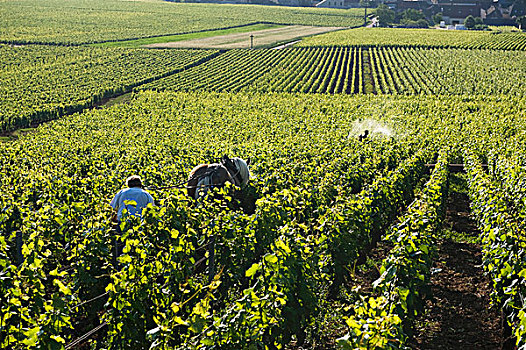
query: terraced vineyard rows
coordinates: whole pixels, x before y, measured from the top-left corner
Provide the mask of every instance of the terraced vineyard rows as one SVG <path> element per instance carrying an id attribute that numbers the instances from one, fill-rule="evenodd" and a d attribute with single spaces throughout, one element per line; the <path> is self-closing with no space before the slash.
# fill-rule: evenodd
<path id="1" fill-rule="evenodd" d="M 400 224 L 394 228 L 385 239 L 391 241 L 392 247 L 387 256 L 383 261 L 380 269 L 381 277 L 374 282 L 379 296 L 375 297 L 360 299 L 354 307 L 356 314 L 347 318 L 346 323 L 349 329 L 349 334 L 339 342 L 342 347 L 359 348 L 368 343 L 375 348 L 395 348 L 404 343 L 415 316 L 422 312 L 425 291 L 428 286 L 438 235 L 445 212 L 445 202 L 448 191 L 448 151 L 442 150 L 430 179 L 426 184 L 420 197 L 408 207 L 407 213 L 399 220 Z"/>
<path id="2" fill-rule="evenodd" d="M 231 50 L 217 57 L 206 64 L 195 67 L 152 83 L 141 86 L 140 90 L 154 89 L 159 90 L 193 91 L 197 90 L 224 91 L 254 90 L 264 92 L 344 93 L 352 93 L 361 91 L 358 85 L 360 70 L 361 50 L 344 48 L 310 49 L 296 49 L 292 48 L 279 50 Z"/>
<path id="3" fill-rule="evenodd" d="M 11 349 L 320 349 L 403 349 L 416 343 L 463 350 L 473 344 L 526 348 L 526 155 L 526 34 L 507 30 L 489 32 L 358 28 L 305 39 L 295 47 L 255 50 L 155 50 L 88 46 L 97 42 L 113 43 L 135 38 L 157 41 L 157 36 L 236 27 L 257 23 L 351 26 L 362 24 L 362 9 L 349 10 L 221 4 L 175 3 L 158 0 L 0 1 L 0 43 L 0 63 L 0 147 L 0 348 Z M 218 162 L 223 155 L 250 159 L 251 179 L 246 187 L 234 191 L 231 184 L 211 189 L 212 195 L 197 200 L 189 197 L 184 180 L 197 164 Z M 131 174 L 140 175 L 156 202 L 142 211 L 142 218 L 130 217 L 116 225 L 109 202 Z M 454 259 L 445 261 L 443 248 L 452 240 L 467 240 L 479 258 L 469 262 L 485 268 L 487 277 L 462 270 L 462 283 Z M 448 230 L 455 194 L 474 210 L 470 233 Z M 126 103 L 93 107 L 125 92 Z M 498 316 L 479 320 L 491 300 Z M 450 304 L 445 292 L 454 292 L 461 304 Z M 470 334 L 479 329 L 495 331 L 495 336 Z M 32 131 L 4 132 L 39 123 Z M 468 332 L 458 326 L 466 322 L 474 323 Z M 455 290 L 476 279 L 470 290 Z M 442 323 L 441 309 L 452 323 Z M 417 339 L 424 327 L 432 332 Z M 444 293 L 431 294 L 439 286 Z"/>
<path id="4" fill-rule="evenodd" d="M 524 96 L 526 92 L 522 84 L 515 84 L 526 76 L 526 57 L 523 53 L 507 52 L 495 52 L 483 50 L 437 49 L 428 50 L 420 49 L 392 48 L 371 48 L 371 53 L 374 82 L 376 93 L 416 94 L 457 95 L 486 94 L 492 95 L 507 94 L 519 96 Z"/>
<path id="5" fill-rule="evenodd" d="M 523 191 L 524 167 L 508 162 L 504 159 L 500 160 L 497 171 L 501 175 L 505 172 L 511 172 L 508 176 L 499 178 L 503 185 L 501 189 L 496 181 L 486 174 L 482 168 L 478 156 L 466 150 L 466 158 L 469 164 L 468 173 L 470 177 L 469 188 L 475 214 L 482 233 L 481 241 L 483 246 L 484 260 L 483 258 L 484 268 L 489 275 L 493 283 L 493 300 L 499 308 L 501 308 L 509 323 L 505 328 L 508 347 L 516 344 L 521 348 L 526 345 L 526 331 L 523 326 L 526 322 L 526 306 L 523 299 L 526 294 L 524 282 L 526 271 L 524 252 L 526 235 L 523 217 L 523 195 L 509 201 L 505 200 L 502 195 L 507 199 Z"/>
<path id="6" fill-rule="evenodd" d="M 94 48 L 74 48 L 39 46 L 15 47 L 3 45 L 0 49 L 2 59 L 1 88 L 0 130 L 9 130 L 52 119 L 93 105 L 107 97 L 129 91 L 136 85 L 138 90 L 217 91 L 242 91 L 346 94 L 365 93 L 392 94 L 434 94 L 438 95 L 507 94 L 520 96 L 526 94 L 526 57 L 520 52 L 494 52 L 482 50 L 379 48 L 368 49 L 339 47 L 325 48 L 290 48 L 279 50 L 231 50 L 224 53 L 207 50 L 145 50 Z"/>

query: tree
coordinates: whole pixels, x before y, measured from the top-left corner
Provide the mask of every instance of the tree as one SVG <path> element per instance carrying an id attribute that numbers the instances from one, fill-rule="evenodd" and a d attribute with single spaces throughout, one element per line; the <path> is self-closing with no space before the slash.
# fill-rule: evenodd
<path id="1" fill-rule="evenodd" d="M 425 15 L 422 12 L 415 9 L 406 9 L 402 14 L 402 20 L 415 21 L 417 21 L 421 19 L 425 19 Z"/>
<path id="2" fill-rule="evenodd" d="M 470 15 L 466 17 L 464 21 L 464 26 L 469 29 L 473 29 L 475 26 L 475 20 L 473 16 L 471 15 Z"/>
<path id="3" fill-rule="evenodd" d="M 418 26 L 418 28 L 427 28 L 429 27 L 429 23 L 424 19 L 420 19 L 417 21 L 416 22 Z"/>
<path id="4" fill-rule="evenodd" d="M 480 17 L 476 17 L 474 18 L 475 22 L 475 25 L 483 25 L 483 21 Z"/>
<path id="5" fill-rule="evenodd" d="M 425 19 L 425 15 L 420 11 L 413 9 L 408 9 L 403 12 L 400 20 L 400 24 L 405 27 L 410 28 L 427 28 L 429 24 L 428 23 Z"/>
<path id="6" fill-rule="evenodd" d="M 406 19 L 402 19 L 400 22 L 401 25 L 407 28 L 428 28 L 429 24 L 428 23 L 425 19 L 420 19 L 416 21 Z"/>
<path id="7" fill-rule="evenodd" d="M 432 19 L 435 24 L 440 24 L 441 21 L 443 21 L 443 16 L 441 12 L 438 13 L 432 16 Z"/>
<path id="8" fill-rule="evenodd" d="M 384 27 L 389 25 L 389 24 L 394 22 L 395 16 L 395 12 L 388 7 L 388 6 L 384 4 L 380 4 L 376 10 L 376 13 L 378 21 L 379 26 Z"/>

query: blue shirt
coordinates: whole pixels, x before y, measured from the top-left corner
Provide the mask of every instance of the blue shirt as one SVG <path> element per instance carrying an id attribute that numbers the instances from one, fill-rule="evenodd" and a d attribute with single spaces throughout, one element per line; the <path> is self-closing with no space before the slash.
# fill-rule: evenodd
<path id="1" fill-rule="evenodd" d="M 141 217 L 143 209 L 150 203 L 154 203 L 152 196 L 141 188 L 137 187 L 133 187 L 131 188 L 123 189 L 118 192 L 110 203 L 111 207 L 117 210 L 117 219 L 120 221 L 122 218 L 124 207 L 127 211 L 127 215 L 131 215 Z"/>

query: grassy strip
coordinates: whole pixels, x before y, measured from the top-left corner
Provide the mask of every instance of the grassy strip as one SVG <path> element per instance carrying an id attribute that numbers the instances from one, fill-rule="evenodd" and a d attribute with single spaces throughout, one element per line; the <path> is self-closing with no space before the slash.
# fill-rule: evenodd
<path id="1" fill-rule="evenodd" d="M 110 107 L 114 105 L 125 103 L 129 103 L 132 99 L 132 94 L 131 92 L 120 95 L 113 98 L 110 98 L 107 102 L 103 104 L 103 106 L 108 107 Z"/>
<path id="2" fill-rule="evenodd" d="M 138 48 L 145 45 L 161 43 L 175 42 L 179 41 L 203 38 L 212 37 L 222 35 L 247 32 L 258 30 L 270 29 L 283 27 L 283 25 L 264 23 L 254 24 L 254 25 L 238 27 L 220 30 L 214 30 L 197 32 L 184 34 L 163 36 L 124 41 L 117 41 L 94 44 L 89 46 L 104 47 L 115 47 Z"/>

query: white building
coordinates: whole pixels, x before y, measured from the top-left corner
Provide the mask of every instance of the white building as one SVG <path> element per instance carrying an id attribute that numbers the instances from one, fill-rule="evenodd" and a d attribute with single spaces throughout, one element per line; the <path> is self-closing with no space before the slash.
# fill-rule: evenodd
<path id="1" fill-rule="evenodd" d="M 327 8 L 347 8 L 350 6 L 346 6 L 345 1 L 343 0 L 322 0 L 321 2 L 316 5 L 316 7 Z"/>

